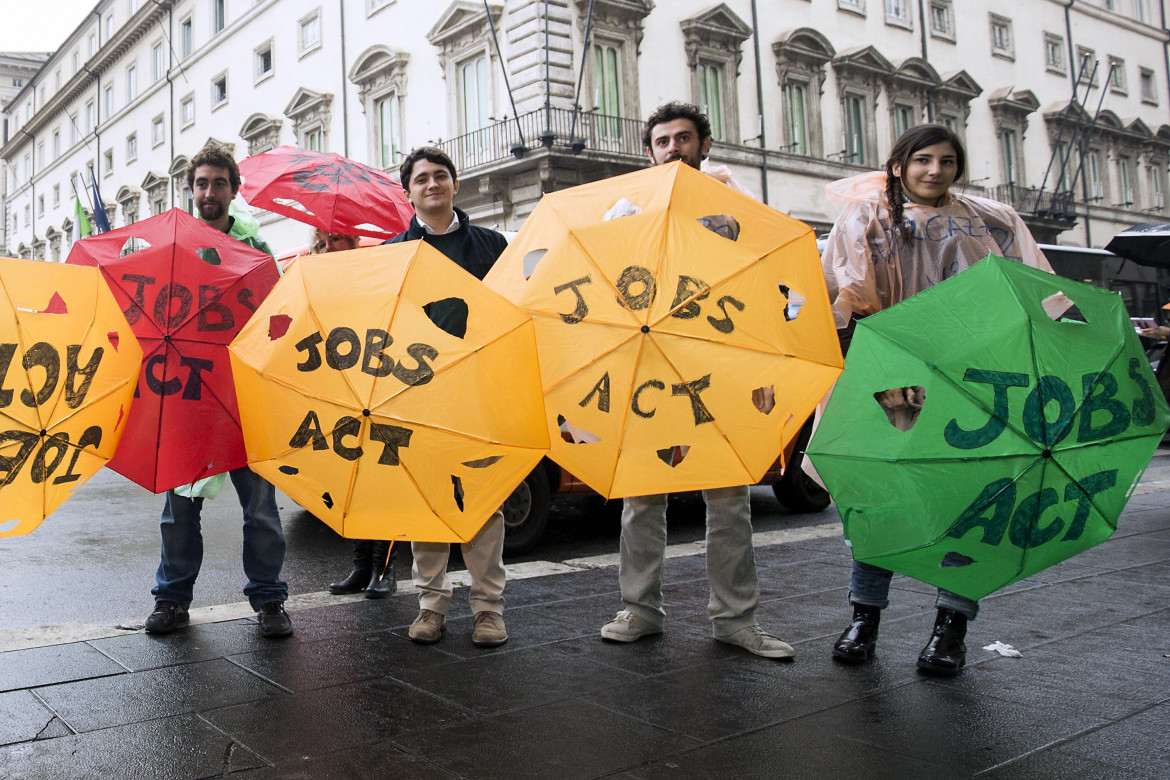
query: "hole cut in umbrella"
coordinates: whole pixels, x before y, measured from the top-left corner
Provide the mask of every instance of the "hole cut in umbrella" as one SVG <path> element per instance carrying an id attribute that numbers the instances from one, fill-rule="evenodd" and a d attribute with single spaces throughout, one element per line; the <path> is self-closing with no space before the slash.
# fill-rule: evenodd
<path id="1" fill-rule="evenodd" d="M 557 420 L 562 439 L 567 442 L 573 444 L 584 444 L 600 442 L 600 437 L 584 429 L 577 426 L 570 422 L 562 415 L 558 415 Z"/>
<path id="2" fill-rule="evenodd" d="M 497 455 L 470 461 L 463 462 L 462 465 L 471 468 L 479 469 L 489 467 L 499 462 L 503 456 Z"/>
<path id="3" fill-rule="evenodd" d="M 642 208 L 623 197 L 618 199 L 602 217 L 602 221 L 609 221 L 620 218 L 636 215 L 642 213 Z"/>
<path id="4" fill-rule="evenodd" d="M 152 245 L 143 238 L 133 236 L 127 239 L 119 251 L 119 257 L 124 257 L 135 252 L 148 248 Z"/>
<path id="5" fill-rule="evenodd" d="M 954 551 L 950 551 L 945 554 L 939 564 L 940 568 L 957 567 L 963 567 L 971 565 L 975 563 L 975 559 L 963 554 Z"/>
<path id="6" fill-rule="evenodd" d="M 457 338 L 463 339 L 466 334 L 469 315 L 469 309 L 467 304 L 463 299 L 452 297 L 431 302 L 424 305 L 423 310 L 427 317 L 440 329 Z"/>
<path id="7" fill-rule="evenodd" d="M 1088 324 L 1088 321 L 1072 299 L 1067 296 L 1063 291 L 1059 291 L 1041 300 L 1041 304 L 1045 312 L 1049 317 L 1058 322 L 1069 323 Z"/>
<path id="8" fill-rule="evenodd" d="M 548 252 L 547 248 L 533 249 L 524 255 L 523 262 L 523 272 L 525 280 L 531 277 L 539 263 Z"/>
<path id="9" fill-rule="evenodd" d="M 755 409 L 762 414 L 767 415 L 771 413 L 775 407 L 775 398 L 774 385 L 757 387 L 751 391 L 751 400 Z"/>
<path id="10" fill-rule="evenodd" d="M 657 450 L 656 454 L 661 461 L 672 468 L 682 463 L 691 449 L 689 445 L 675 445 L 675 446 Z"/>
<path id="11" fill-rule="evenodd" d="M 726 214 L 721 214 L 717 215 L 710 215 L 698 218 L 697 220 L 703 227 L 720 236 L 731 241 L 737 241 L 741 230 L 738 220 L 733 216 Z"/>
<path id="12" fill-rule="evenodd" d="M 212 266 L 218 266 L 222 264 L 222 259 L 215 248 L 201 248 L 196 250 L 196 254 L 200 257 L 200 259 Z"/>
<path id="13" fill-rule="evenodd" d="M 791 287 L 785 281 L 780 281 L 778 284 L 779 289 L 785 300 L 783 311 L 782 311 L 785 321 L 789 322 L 793 322 L 797 320 L 806 300 L 805 296 Z"/>
<path id="14" fill-rule="evenodd" d="M 893 388 L 873 394 L 874 400 L 882 409 L 891 425 L 900 431 L 905 432 L 911 430 L 918 419 L 920 413 L 925 404 L 926 392 L 923 386 L 908 386 L 910 387 Z M 882 397 L 889 393 L 900 394 L 900 403 L 896 406 L 887 406 L 882 403 Z"/>
<path id="15" fill-rule="evenodd" d="M 451 479 L 453 487 L 453 496 L 456 504 L 460 511 L 464 511 L 464 498 L 465 494 L 460 477 L 451 474 Z"/>

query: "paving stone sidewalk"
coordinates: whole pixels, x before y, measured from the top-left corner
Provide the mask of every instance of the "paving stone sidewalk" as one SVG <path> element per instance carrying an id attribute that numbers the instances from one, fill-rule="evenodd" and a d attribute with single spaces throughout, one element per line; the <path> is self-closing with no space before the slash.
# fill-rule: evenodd
<path id="1" fill-rule="evenodd" d="M 913 664 L 934 620 L 932 588 L 898 576 L 874 664 L 853 669 L 832 662 L 828 650 L 850 615 L 845 602 L 849 556 L 839 536 L 757 548 L 762 593 L 759 622 L 797 647 L 795 663 L 764 660 L 712 641 L 705 613 L 707 589 L 702 555 L 671 558 L 666 565 L 668 622 L 665 634 L 629 645 L 605 644 L 596 633 L 619 607 L 615 567 L 606 567 L 513 581 L 507 587 L 509 643 L 493 651 L 473 648 L 465 588 L 458 589 L 445 640 L 431 647 L 414 645 L 405 633 L 418 608 L 414 595 L 297 610 L 295 636 L 279 642 L 260 638 L 251 619 L 195 625 L 162 638 L 139 633 L 0 653 L 0 776 L 7 778 L 387 778 L 804 778 L 832 776 L 910 778 L 1167 778 L 1170 766 L 1170 485 L 1155 481 L 1132 499 L 1113 538 L 1103 545 L 989 597 L 968 636 L 968 668 L 952 681 L 922 677 Z M 981 649 L 999 639 L 1023 653 L 1015 660 Z"/>

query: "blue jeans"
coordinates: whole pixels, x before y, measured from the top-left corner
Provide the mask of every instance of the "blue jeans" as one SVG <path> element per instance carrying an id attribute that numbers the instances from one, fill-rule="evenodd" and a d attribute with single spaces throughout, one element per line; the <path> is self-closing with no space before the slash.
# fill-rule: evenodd
<path id="1" fill-rule="evenodd" d="M 884 609 L 889 605 L 888 595 L 893 572 L 854 559 L 850 581 L 850 603 L 873 606 Z M 979 607 L 978 602 L 943 589 L 939 587 L 936 599 L 936 607 L 954 610 L 972 620 L 976 618 Z"/>
<path id="2" fill-rule="evenodd" d="M 287 584 L 279 578 L 285 555 L 286 545 L 276 503 L 274 486 L 246 467 L 229 472 L 243 511 L 243 567 L 248 580 L 243 591 L 256 611 L 264 604 L 273 601 L 285 602 L 288 595 Z M 194 584 L 201 568 L 203 549 L 200 515 L 203 499 L 182 497 L 168 490 L 160 524 L 161 543 L 161 559 L 156 575 L 157 586 L 151 591 L 157 601 L 173 601 L 187 608 L 192 600 Z"/>

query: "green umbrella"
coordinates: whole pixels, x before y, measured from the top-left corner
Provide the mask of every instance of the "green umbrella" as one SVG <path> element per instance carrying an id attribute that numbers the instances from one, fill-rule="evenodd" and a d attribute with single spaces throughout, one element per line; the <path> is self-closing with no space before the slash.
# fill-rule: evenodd
<path id="1" fill-rule="evenodd" d="M 977 599 L 1098 544 L 1110 536 L 1129 497 L 1170 422 L 1170 416 L 1120 296 L 991 255 L 964 272 L 859 323 L 845 365 L 808 452 L 837 503 L 855 558 Z M 916 386 L 926 390 L 920 413 L 908 430 L 899 430 L 874 397 L 886 389 Z M 1044 302 L 1061 291 L 1073 301 L 1082 318 L 1053 319 L 1045 313 Z"/>

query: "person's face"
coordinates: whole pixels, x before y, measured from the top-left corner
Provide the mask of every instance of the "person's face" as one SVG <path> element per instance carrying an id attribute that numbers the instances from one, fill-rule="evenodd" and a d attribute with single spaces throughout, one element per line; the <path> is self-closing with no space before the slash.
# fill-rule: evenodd
<path id="1" fill-rule="evenodd" d="M 912 154 L 904 169 L 897 165 L 893 168 L 895 175 L 901 179 L 904 191 L 908 198 L 917 204 L 934 205 L 949 189 L 958 175 L 958 158 L 954 146 L 948 142 L 941 142 L 918 150 Z"/>
<path id="2" fill-rule="evenodd" d="M 410 180 L 407 184 L 407 196 L 417 212 L 424 214 L 441 215 L 451 212 L 453 208 L 453 199 L 459 188 L 459 180 L 453 179 L 447 167 L 421 158 L 413 165 Z"/>
<path id="3" fill-rule="evenodd" d="M 677 160 L 681 160 L 697 170 L 703 158 L 707 156 L 711 143 L 710 137 L 701 141 L 696 127 L 692 120 L 680 118 L 653 126 L 651 133 L 651 147 L 647 152 L 656 166 Z"/>
<path id="4" fill-rule="evenodd" d="M 225 168 L 209 165 L 202 165 L 196 168 L 193 185 L 193 194 L 194 204 L 200 218 L 206 222 L 216 222 L 221 220 L 227 215 L 228 205 L 235 196 L 236 190 L 232 188 L 229 171 Z"/>
<path id="5" fill-rule="evenodd" d="M 357 242 L 353 240 L 350 236 L 342 234 L 325 234 L 323 233 L 318 235 L 317 242 L 317 253 L 325 253 L 347 251 L 355 247 Z"/>

